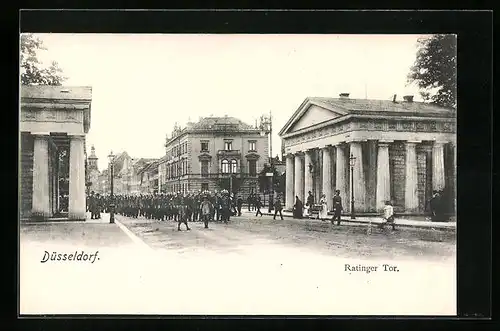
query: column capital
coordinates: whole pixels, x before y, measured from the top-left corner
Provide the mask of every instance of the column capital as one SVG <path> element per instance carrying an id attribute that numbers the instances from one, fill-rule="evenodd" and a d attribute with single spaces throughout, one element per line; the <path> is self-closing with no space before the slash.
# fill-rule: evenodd
<path id="1" fill-rule="evenodd" d="M 439 140 L 434 140 L 433 143 L 434 146 L 439 147 L 444 145 L 448 143 L 449 143 L 449 141 Z"/>
<path id="2" fill-rule="evenodd" d="M 347 143 L 344 141 L 339 141 L 341 142 L 337 142 L 331 145 L 334 145 L 332 146 L 339 148 L 337 147 L 341 147 L 345 145 Z"/>
<path id="3" fill-rule="evenodd" d="M 293 153 L 287 153 L 285 156 L 285 158 L 291 158 L 295 157 L 295 154 Z"/>
<path id="4" fill-rule="evenodd" d="M 423 141 L 413 140 L 409 140 L 405 141 L 405 144 L 408 145 L 415 145 L 420 143 Z"/>
<path id="5" fill-rule="evenodd" d="M 382 140 L 377 140 L 377 143 L 380 144 L 387 144 L 394 143 L 394 140 L 380 139 Z"/>
<path id="6" fill-rule="evenodd" d="M 73 139 L 84 139 L 85 137 L 85 135 L 81 134 L 68 134 L 68 136 L 67 134 L 68 138 Z"/>
<path id="7" fill-rule="evenodd" d="M 331 144 L 327 144 L 322 147 L 320 148 L 323 150 L 329 150 L 333 147 L 332 146 Z"/>
<path id="8" fill-rule="evenodd" d="M 346 140 L 346 143 L 350 144 L 351 143 L 358 143 L 367 142 L 367 139 L 363 139 L 354 138 Z"/>
<path id="9" fill-rule="evenodd" d="M 50 133 L 48 132 L 32 132 L 31 135 L 37 137 L 49 137 L 50 135 Z"/>

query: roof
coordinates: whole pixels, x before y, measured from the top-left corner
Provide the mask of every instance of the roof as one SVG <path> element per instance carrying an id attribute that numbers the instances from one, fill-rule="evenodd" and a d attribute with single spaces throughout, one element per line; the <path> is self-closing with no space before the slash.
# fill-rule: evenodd
<path id="1" fill-rule="evenodd" d="M 91 101 L 92 97 L 92 87 L 88 86 L 60 86 L 38 85 L 22 85 L 20 89 L 21 93 L 21 98 L 44 99 L 67 100 L 72 100 Z"/>
<path id="2" fill-rule="evenodd" d="M 233 130 L 237 131 L 242 130 L 255 130 L 255 127 L 249 125 L 234 117 L 224 116 L 226 117 L 209 117 L 201 118 L 199 122 L 193 123 L 189 123 L 187 127 L 188 130 L 208 130 L 213 129 L 215 130 L 226 127 L 229 130 Z"/>
<path id="3" fill-rule="evenodd" d="M 396 117 L 400 116 L 431 117 L 455 118 L 456 114 L 453 109 L 438 106 L 433 104 L 413 101 L 413 102 L 385 100 L 357 99 L 345 98 L 316 97 L 307 97 L 290 118 L 280 131 L 278 135 L 282 135 L 306 112 L 309 105 L 313 104 L 331 111 L 341 116 L 352 115 L 377 116 L 392 116 Z"/>
<path id="4" fill-rule="evenodd" d="M 407 102 L 387 100 L 354 99 L 346 98 L 311 97 L 310 97 L 307 99 L 313 102 L 321 103 L 325 105 L 346 110 L 352 112 L 361 112 L 368 113 L 373 112 L 396 113 L 416 113 L 420 114 L 424 113 L 445 115 L 449 114 L 453 110 L 428 103 L 412 101 L 414 102 Z"/>
<path id="5" fill-rule="evenodd" d="M 115 156 L 113 164 L 113 171 L 115 175 L 119 173 L 122 170 L 124 163 L 125 158 L 130 158 L 130 157 L 127 152 L 123 152 Z"/>

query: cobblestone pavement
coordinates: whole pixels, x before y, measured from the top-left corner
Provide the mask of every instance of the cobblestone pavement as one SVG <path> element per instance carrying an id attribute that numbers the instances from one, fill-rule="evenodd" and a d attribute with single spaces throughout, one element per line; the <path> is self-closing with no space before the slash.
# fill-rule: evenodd
<path id="1" fill-rule="evenodd" d="M 273 221 L 271 217 L 234 217 L 229 224 L 211 223 L 208 230 L 199 222 L 190 222 L 191 231 L 177 231 L 177 224 L 171 220 L 163 222 L 117 216 L 117 224 L 108 224 L 105 214 L 102 222 L 38 224 L 21 226 L 20 272 L 20 309 L 23 314 L 175 314 L 217 315 L 246 314 L 327 315 L 452 315 L 456 313 L 456 278 L 454 236 L 448 232 L 402 229 L 393 233 L 374 229 L 370 235 L 366 234 L 366 226 L 346 225 L 332 226 L 328 223 L 288 219 Z M 99 251 L 99 259 L 93 263 L 86 261 L 50 261 L 41 264 L 45 252 L 94 254 Z M 370 266 L 371 270 L 348 270 L 347 266 Z M 396 267 L 386 273 L 384 264 Z"/>
<path id="2" fill-rule="evenodd" d="M 382 230 L 372 226 L 371 234 L 367 234 L 367 226 L 351 224 L 333 225 L 329 222 L 323 222 L 312 220 L 298 220 L 287 218 L 283 220 L 273 220 L 270 216 L 256 217 L 243 216 L 233 217 L 228 225 L 218 222 L 212 222 L 209 229 L 204 229 L 201 222 L 190 222 L 191 231 L 186 231 L 183 224 L 181 232 L 177 231 L 177 224 L 173 221 L 163 221 L 149 220 L 142 218 L 134 219 L 118 216 L 120 221 L 152 247 L 160 249 L 166 249 L 182 253 L 190 251 L 208 250 L 219 252 L 243 252 L 253 246 L 265 243 L 278 246 L 308 250 L 323 254 L 349 258 L 405 258 L 430 260 L 454 259 L 456 254 L 456 244 L 455 233 L 430 229 L 419 229 L 403 228 L 392 231 L 388 228 Z"/>

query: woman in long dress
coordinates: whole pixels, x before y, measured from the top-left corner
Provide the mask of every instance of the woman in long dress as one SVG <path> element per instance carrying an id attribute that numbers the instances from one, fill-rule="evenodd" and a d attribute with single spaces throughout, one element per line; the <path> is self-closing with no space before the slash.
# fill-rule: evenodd
<path id="1" fill-rule="evenodd" d="M 321 209 L 319 212 L 319 218 L 324 221 L 324 220 L 328 218 L 328 212 L 327 207 L 326 196 L 324 193 L 321 197 L 320 201 Z"/>
<path id="2" fill-rule="evenodd" d="M 296 195 L 296 199 L 293 212 L 293 217 L 298 219 L 302 219 L 303 217 L 303 211 L 304 207 L 302 201 Z"/>

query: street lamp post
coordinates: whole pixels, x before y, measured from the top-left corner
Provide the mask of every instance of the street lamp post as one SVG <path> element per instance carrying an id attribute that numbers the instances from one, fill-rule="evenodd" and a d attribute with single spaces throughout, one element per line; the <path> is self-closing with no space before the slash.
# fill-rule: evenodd
<path id="1" fill-rule="evenodd" d="M 113 191 L 114 187 L 114 156 L 112 150 L 108 156 L 108 157 L 110 164 L 110 178 L 111 176 L 110 183 L 110 223 L 115 223 L 114 210 L 115 206 L 114 199 L 114 195 Z"/>
<path id="2" fill-rule="evenodd" d="M 354 199 L 354 169 L 356 158 L 351 154 L 350 158 L 349 158 L 351 170 L 351 219 L 355 219 Z"/>

